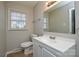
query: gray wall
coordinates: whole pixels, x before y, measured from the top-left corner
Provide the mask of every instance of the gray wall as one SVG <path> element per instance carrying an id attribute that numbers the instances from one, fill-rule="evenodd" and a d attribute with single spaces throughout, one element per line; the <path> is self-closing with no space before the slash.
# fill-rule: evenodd
<path id="1" fill-rule="evenodd" d="M 6 33 L 6 31 L 5 28 L 6 30 L 5 24 L 6 26 L 5 21 L 5 13 L 4 2 L 0 2 L 0 56 L 4 56 L 6 51 L 6 35 L 5 37 Z"/>
<path id="2" fill-rule="evenodd" d="M 42 34 L 43 32 L 42 25 L 43 27 L 43 21 L 42 23 L 43 17 L 43 11 L 45 8 L 45 1 L 41 1 L 39 2 L 38 2 L 36 6 L 34 8 L 34 22 L 35 20 L 34 27 L 34 33 L 38 34 Z M 40 20 L 39 21 L 39 19 L 40 19 Z"/>
<path id="3" fill-rule="evenodd" d="M 32 8 L 28 6 L 19 4 L 12 2 L 9 3 L 8 1 L 6 4 L 6 16 L 7 14 L 6 18 L 6 27 L 7 37 L 6 35 L 7 43 L 7 52 L 14 50 L 17 50 L 21 48 L 20 44 L 26 41 L 29 41 L 30 34 L 33 33 L 33 8 Z M 27 27 L 27 29 L 25 30 L 17 31 L 19 30 L 14 31 L 12 30 L 8 30 L 8 18 L 7 17 L 9 17 L 8 14 L 8 9 L 11 9 L 20 11 L 26 13 L 27 17 L 27 23 L 26 21 Z"/>
<path id="4" fill-rule="evenodd" d="M 48 22 L 49 20 L 49 31 L 52 32 L 65 33 L 69 33 L 69 15 L 70 17 L 69 13 L 69 9 L 74 8 L 74 2 L 71 2 L 67 4 L 66 5 L 61 7 L 54 10 L 49 13 L 49 17 Z"/>

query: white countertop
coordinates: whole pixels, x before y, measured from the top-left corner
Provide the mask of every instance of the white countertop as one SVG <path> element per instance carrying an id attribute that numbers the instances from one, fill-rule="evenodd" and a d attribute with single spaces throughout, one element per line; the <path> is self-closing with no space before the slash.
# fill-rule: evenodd
<path id="1" fill-rule="evenodd" d="M 51 47 L 63 53 L 65 52 L 70 48 L 75 45 L 75 41 L 76 40 L 72 39 L 61 37 L 56 36 L 56 39 L 54 40 L 49 38 L 49 36 L 43 35 L 45 36 L 37 37 L 32 37 L 35 39 Z"/>

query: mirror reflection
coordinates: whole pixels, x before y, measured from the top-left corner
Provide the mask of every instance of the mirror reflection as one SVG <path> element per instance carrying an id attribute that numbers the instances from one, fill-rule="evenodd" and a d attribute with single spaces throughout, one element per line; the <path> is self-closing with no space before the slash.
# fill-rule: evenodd
<path id="1" fill-rule="evenodd" d="M 75 34 L 75 15 L 74 2 L 69 2 L 69 3 L 63 6 L 50 11 L 49 12 L 45 12 L 44 15 L 43 24 L 45 25 L 43 27 L 44 31 L 51 32 L 64 33 Z M 53 8 L 53 7 L 52 6 L 52 8 Z"/>

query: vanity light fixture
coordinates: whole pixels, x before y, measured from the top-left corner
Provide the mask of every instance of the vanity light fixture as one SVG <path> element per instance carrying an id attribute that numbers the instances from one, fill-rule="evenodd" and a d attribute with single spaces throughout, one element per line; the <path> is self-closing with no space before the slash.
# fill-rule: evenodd
<path id="1" fill-rule="evenodd" d="M 57 1 L 47 1 L 46 6 L 47 4 L 47 8 L 48 7 L 55 3 Z"/>

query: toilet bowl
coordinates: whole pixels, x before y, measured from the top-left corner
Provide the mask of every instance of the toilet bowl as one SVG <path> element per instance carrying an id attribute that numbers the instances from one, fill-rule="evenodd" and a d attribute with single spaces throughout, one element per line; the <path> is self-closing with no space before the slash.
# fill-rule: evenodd
<path id="1" fill-rule="evenodd" d="M 33 43 L 29 41 L 27 42 L 25 42 L 21 43 L 21 46 L 24 50 L 24 54 L 28 54 L 28 52 L 32 52 L 33 48 L 32 50 L 33 44 Z"/>
<path id="2" fill-rule="evenodd" d="M 26 42 L 21 43 L 21 46 L 24 50 L 24 54 L 27 54 L 29 52 L 33 52 L 33 43 L 30 41 Z M 33 34 L 32 33 L 31 38 L 33 37 L 37 37 L 37 35 Z"/>

